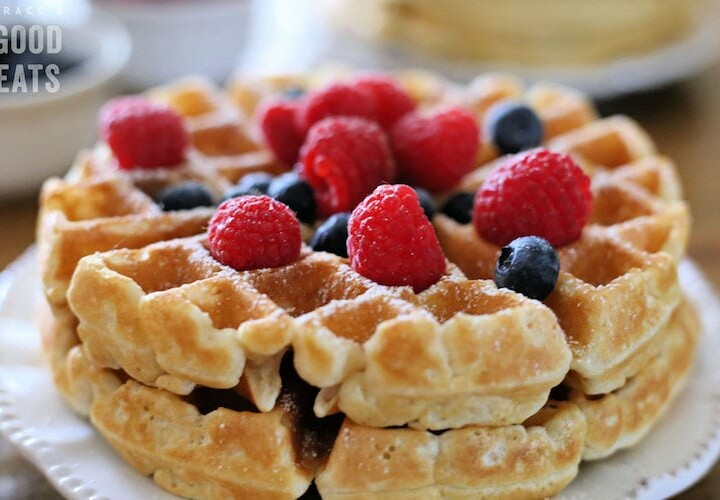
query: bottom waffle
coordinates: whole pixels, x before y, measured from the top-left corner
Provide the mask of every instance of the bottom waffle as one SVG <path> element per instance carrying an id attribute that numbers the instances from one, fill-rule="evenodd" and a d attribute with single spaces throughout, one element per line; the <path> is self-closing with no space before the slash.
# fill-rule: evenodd
<path id="1" fill-rule="evenodd" d="M 568 485 L 577 474 L 586 428 L 585 419 L 576 406 L 565 403 L 550 403 L 523 425 L 496 427 L 467 427 L 438 434 L 414 429 L 382 429 L 363 427 L 346 420 L 337 438 L 326 467 L 316 477 L 317 488 L 324 499 L 358 499 L 371 497 L 380 499 L 477 498 L 541 498 L 553 495 Z"/>
<path id="2" fill-rule="evenodd" d="M 39 301 L 37 313 L 38 317 L 38 324 L 42 345 L 43 352 L 52 375 L 54 385 L 65 400 L 75 411 L 87 416 L 92 399 L 92 391 L 88 389 L 90 384 L 86 372 L 89 366 L 82 358 L 82 352 L 76 332 L 77 320 L 69 309 L 57 307 L 53 311 L 45 300 Z"/>
<path id="3" fill-rule="evenodd" d="M 283 391 L 274 410 L 261 414 L 235 389 L 196 388 L 189 396 L 181 396 L 129 380 L 123 372 L 97 368 L 89 362 L 80 344 L 66 350 L 66 367 L 55 373 L 72 373 L 70 377 L 64 376 L 63 396 L 82 412 L 89 401 L 91 422 L 118 453 L 139 472 L 152 477 L 164 489 L 178 495 L 193 498 L 299 498 L 315 483 L 322 498 L 445 498 L 488 497 L 536 498 L 551 495 L 563 489 L 576 476 L 586 433 L 585 417 L 574 404 L 550 403 L 522 425 L 495 427 L 472 426 L 440 433 L 407 428 L 372 428 L 358 425 L 340 415 L 318 419 L 311 410 L 317 390 L 302 382 L 293 371 L 291 355 L 287 355 L 282 366 Z M 50 320 L 44 335 L 65 331 Z"/>
<path id="4" fill-rule="evenodd" d="M 581 457 L 585 428 L 584 418 L 575 405 L 560 403 L 539 412 L 528 424 L 493 428 L 471 427 L 439 434 L 411 429 L 381 429 L 364 427 L 345 420 L 326 465 L 317 476 L 317 488 L 322 498 L 363 498 L 370 494 L 377 498 L 444 498 L 489 497 L 538 498 L 557 493 L 575 478 Z M 151 475 L 162 488 L 182 496 L 196 498 L 298 498 L 310 485 L 315 470 L 305 465 L 307 449 L 298 448 L 298 443 L 307 445 L 305 431 L 293 426 L 293 408 L 284 407 L 282 401 L 272 412 L 260 413 L 220 408 L 203 415 L 191 404 L 170 393 L 128 381 L 112 393 L 98 399 L 93 406 L 90 418 L 99 431 L 127 462 L 144 475 Z M 322 454 L 322 448 L 310 455 Z"/>
<path id="5" fill-rule="evenodd" d="M 220 390 L 199 387 L 186 397 L 139 384 L 120 371 L 99 368 L 90 363 L 74 332 L 74 322 L 42 310 L 43 342 L 59 391 L 77 412 L 90 415 L 92 423 L 125 460 L 144 475 L 151 475 L 161 487 L 180 496 L 196 498 L 298 498 L 314 483 L 323 498 L 437 498 L 471 497 L 533 498 L 551 495 L 563 489 L 576 475 L 579 461 L 604 458 L 641 440 L 658 421 L 681 390 L 691 368 L 699 327 L 693 308 L 683 300 L 658 334 L 658 349 L 644 367 L 622 387 L 605 395 L 587 395 L 572 389 L 560 403 L 551 402 L 522 425 L 495 427 L 472 426 L 440 433 L 407 428 L 374 428 L 358 425 L 340 415 L 317 419 L 312 410 L 317 390 L 298 379 L 288 354 L 282 367 L 283 392 L 274 410 L 262 414 L 242 396 L 240 388 Z"/>
<path id="6" fill-rule="evenodd" d="M 696 313 L 687 301 L 683 301 L 676 309 L 661 333 L 661 350 L 633 377 L 620 389 L 601 396 L 588 396 L 574 389 L 569 396 L 569 401 L 579 407 L 587 418 L 588 432 L 582 459 L 591 460 L 604 458 L 619 450 L 633 446 L 645 436 L 662 416 L 683 388 L 692 367 L 693 358 L 700 328 Z"/>
<path id="7" fill-rule="evenodd" d="M 312 471 L 301 464 L 293 443 L 295 432 L 287 409 L 280 406 L 267 413 L 261 413 L 220 408 L 203 415 L 192 405 L 165 391 L 154 389 L 129 381 L 110 394 L 97 400 L 91 410 L 91 420 L 102 435 L 123 457 L 127 462 L 144 475 L 152 475 L 156 483 L 172 493 L 191 498 L 298 498 L 308 487 L 312 479 Z"/>

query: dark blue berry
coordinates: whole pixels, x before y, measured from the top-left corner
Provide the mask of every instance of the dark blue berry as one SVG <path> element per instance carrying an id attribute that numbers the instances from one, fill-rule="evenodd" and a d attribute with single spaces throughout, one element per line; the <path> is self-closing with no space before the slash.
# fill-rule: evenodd
<path id="1" fill-rule="evenodd" d="M 432 197 L 429 192 L 422 188 L 418 187 L 413 187 L 418 197 L 419 202 L 429 220 L 433 220 L 432 219 L 435 213 L 435 208 L 434 201 Z"/>
<path id="2" fill-rule="evenodd" d="M 327 252 L 347 258 L 348 254 L 346 244 L 348 236 L 348 221 L 351 213 L 336 213 L 326 220 L 324 223 L 320 225 L 312 239 L 311 244 L 313 250 Z"/>
<path id="3" fill-rule="evenodd" d="M 539 146 L 542 142 L 544 131 L 542 122 L 531 108 L 522 104 L 510 102 L 502 102 L 491 107 L 486 116 L 486 134 L 502 154 L 513 154 Z"/>
<path id="4" fill-rule="evenodd" d="M 267 194 L 269 186 L 273 179 L 273 176 L 265 172 L 255 172 L 244 175 L 239 181 L 238 186 L 244 187 L 255 194 Z"/>
<path id="5" fill-rule="evenodd" d="M 316 218 L 316 205 L 314 196 L 314 192 L 308 183 L 301 178 L 294 172 L 290 172 L 275 178 L 270 184 L 267 195 L 287 205 L 294 211 L 301 222 L 308 224 L 312 224 Z"/>
<path id="6" fill-rule="evenodd" d="M 213 194 L 206 186 L 197 182 L 192 181 L 168 187 L 159 192 L 156 197 L 156 201 L 164 211 L 169 211 L 184 210 L 204 206 L 214 206 Z"/>
<path id="7" fill-rule="evenodd" d="M 305 89 L 299 86 L 291 86 L 283 91 L 282 95 L 285 99 L 294 100 L 302 98 L 306 93 Z"/>
<path id="8" fill-rule="evenodd" d="M 544 300 L 554 289 L 559 273 L 559 260 L 555 249 L 546 240 L 536 236 L 528 236 L 515 239 L 502 249 L 496 266 L 494 280 L 498 287 L 511 289 L 533 299 Z"/>
<path id="9" fill-rule="evenodd" d="M 475 196 L 473 193 L 461 192 L 447 199 L 441 209 L 441 212 L 461 224 L 467 224 L 471 222 L 473 205 Z"/>
<path id="10" fill-rule="evenodd" d="M 223 201 L 232 198 L 247 195 L 256 195 L 267 194 L 269 186 L 273 178 L 271 175 L 264 172 L 256 172 L 244 175 L 239 182 L 235 185 L 226 190 L 223 197 Z"/>

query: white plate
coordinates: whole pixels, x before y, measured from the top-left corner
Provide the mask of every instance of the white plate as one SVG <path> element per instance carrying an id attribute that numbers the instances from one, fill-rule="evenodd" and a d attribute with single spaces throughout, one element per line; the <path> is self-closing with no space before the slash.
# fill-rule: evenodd
<path id="1" fill-rule="evenodd" d="M 45 178 L 65 172 L 79 150 L 92 146 L 96 139 L 97 112 L 101 105 L 116 92 L 114 85 L 115 77 L 126 64 L 131 50 L 130 40 L 124 27 L 112 17 L 83 8 L 83 2 L 71 2 L 76 8 L 46 19 L 31 21 L 43 24 L 60 24 L 62 32 L 62 53 L 83 61 L 79 66 L 60 75 L 58 93 L 40 92 L 36 93 L 0 95 L 0 173 L 3 181 L 0 185 L 0 197 L 29 194 L 37 191 Z M 1 21 L 9 28 L 21 20 L 5 17 Z M 52 8 L 46 4 L 48 12 L 52 13 Z"/>
<path id="2" fill-rule="evenodd" d="M 167 499 L 174 498 L 125 464 L 88 423 L 71 412 L 58 396 L 42 363 L 38 337 L 34 324 L 33 311 L 40 294 L 34 252 L 30 251 L 0 276 L 0 431 L 70 499 L 88 500 L 138 498 L 149 499 Z M 639 446 L 601 462 L 583 465 L 577 478 L 559 497 L 565 499 L 600 498 L 662 498 L 678 493 L 698 481 L 711 467 L 720 453 L 720 352 L 720 303 L 714 291 L 694 264 L 686 262 L 681 265 L 681 280 L 685 291 L 702 316 L 703 326 L 696 365 L 687 388 L 664 419 Z"/>
<path id="3" fill-rule="evenodd" d="M 114 0 L 95 0 L 94 5 L 120 19 L 129 31 L 133 49 L 127 66 L 122 73 L 122 81 L 132 88 L 143 89 L 191 74 L 201 74 L 217 81 L 225 79 L 233 69 L 246 41 L 252 5 L 251 0 L 217 0 L 157 2 L 145 2 Z"/>

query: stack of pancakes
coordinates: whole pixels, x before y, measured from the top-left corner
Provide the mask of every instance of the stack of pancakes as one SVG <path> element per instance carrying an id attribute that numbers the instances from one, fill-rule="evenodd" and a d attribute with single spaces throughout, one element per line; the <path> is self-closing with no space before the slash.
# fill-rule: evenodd
<path id="1" fill-rule="evenodd" d="M 682 39 L 696 28 L 704 2 L 696 0 L 635 0 L 630 2 L 622 0 L 553 0 L 540 2 L 531 0 L 513 0 L 502 2 L 491 0 L 369 0 L 360 3 L 346 0 L 317 0 L 331 23 L 339 29 L 341 36 L 356 35 L 367 41 L 393 43 L 407 49 L 419 50 L 446 60 L 455 60 L 539 66 L 585 67 L 654 52 Z"/>

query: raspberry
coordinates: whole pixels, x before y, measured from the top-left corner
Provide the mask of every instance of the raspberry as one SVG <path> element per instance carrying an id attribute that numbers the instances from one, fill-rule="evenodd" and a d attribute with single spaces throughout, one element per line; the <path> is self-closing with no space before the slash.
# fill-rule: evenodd
<path id="1" fill-rule="evenodd" d="M 150 101 L 142 97 L 125 97 L 112 100 L 101 109 L 99 118 L 100 136 L 109 145 L 117 160 L 119 167 L 123 169 L 165 167 L 176 166 L 185 160 L 185 151 L 189 142 L 189 137 L 181 116 L 167 106 Z"/>
<path id="2" fill-rule="evenodd" d="M 354 80 L 353 85 L 356 88 L 367 91 L 373 96 L 376 110 L 376 118 L 380 125 L 387 130 L 399 119 L 406 114 L 413 111 L 416 107 L 416 103 L 397 83 L 387 76 L 380 74 L 370 74 L 361 76 Z"/>
<path id="3" fill-rule="evenodd" d="M 537 236 L 543 238 L 556 247 L 564 245 L 577 239 L 590 214 L 592 199 L 589 179 L 570 156 L 539 148 L 513 156 L 491 173 L 476 194 L 473 210 L 473 223 L 479 235 L 486 240 L 499 246 L 504 246 L 520 236 Z"/>
<path id="4" fill-rule="evenodd" d="M 395 174 L 395 168 L 390 152 L 386 136 L 378 124 L 356 117 L 331 117 L 320 121 L 311 128 L 301 151 L 299 173 L 314 189 L 317 206 L 320 216 L 325 217 L 337 212 L 350 211 L 380 183 L 393 181 Z"/>
<path id="5" fill-rule="evenodd" d="M 262 105 L 259 112 L 259 122 L 265 143 L 279 161 L 291 165 L 297 161 L 299 151 L 304 139 L 304 134 L 297 126 L 299 102 L 292 100 L 281 100 L 270 102 Z"/>
<path id="6" fill-rule="evenodd" d="M 297 260 L 300 254 L 301 242 L 300 225 L 292 210 L 285 205 L 265 195 L 253 195 L 228 199 L 220 205 L 210 221 L 208 232 L 211 253 L 216 260 L 239 271 L 262 268 L 284 266 Z"/>
<path id="7" fill-rule="evenodd" d="M 411 184 L 420 186 L 432 192 L 437 192 L 447 190 L 455 186 L 462 177 L 473 169 L 480 142 L 478 125 L 473 115 L 468 111 L 458 108 L 447 108 L 430 115 L 424 115 L 417 112 L 409 113 L 399 120 L 391 130 L 391 142 L 401 177 Z"/>
<path id="8" fill-rule="evenodd" d="M 446 262 L 432 225 L 425 215 L 414 190 L 407 185 L 381 185 L 356 207 L 349 220 L 347 246 L 351 265 L 356 272 L 380 284 L 394 286 L 411 285 L 417 294 L 439 280 L 446 270 Z"/>
<path id="9" fill-rule="evenodd" d="M 376 111 L 373 95 L 370 91 L 346 84 L 336 83 L 313 93 L 308 96 L 303 107 L 300 111 L 298 123 L 303 132 L 309 130 L 312 125 L 326 117 L 335 116 L 356 116 L 374 120 Z"/>

